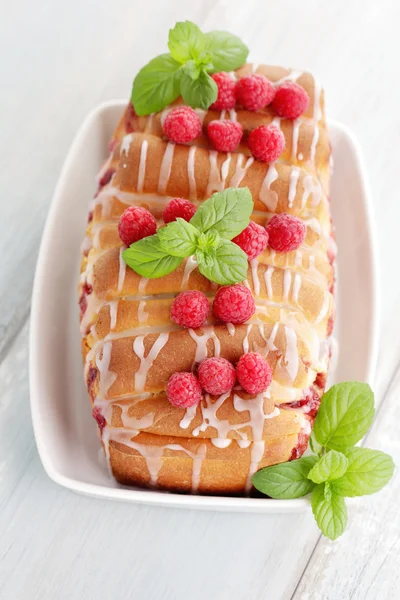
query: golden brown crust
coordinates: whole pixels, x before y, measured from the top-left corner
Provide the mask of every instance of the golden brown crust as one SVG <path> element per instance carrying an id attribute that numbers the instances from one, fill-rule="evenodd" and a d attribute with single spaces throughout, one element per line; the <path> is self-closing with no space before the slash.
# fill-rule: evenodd
<path id="1" fill-rule="evenodd" d="M 298 456 L 304 450 L 316 409 L 308 400 L 320 397 L 329 360 L 329 345 L 326 340 L 332 325 L 334 276 L 329 195 L 330 149 L 324 115 L 324 96 L 310 74 L 259 65 L 256 70 L 277 84 L 285 77 L 298 82 L 310 96 L 309 110 L 296 121 L 277 119 L 270 107 L 253 114 L 238 107 L 235 111 L 198 111 L 203 121 L 203 134 L 191 145 L 174 145 L 163 139 L 162 123 L 170 107 L 159 113 L 145 117 L 130 117 L 128 134 L 126 130 L 128 114 L 123 114 L 115 132 L 113 152 L 102 168 L 99 178 L 109 169 L 116 170 L 111 182 L 98 190 L 91 207 L 91 219 L 87 229 L 82 258 L 80 287 L 82 346 L 88 390 L 102 434 L 103 445 L 117 481 L 128 484 L 157 485 L 162 489 L 216 493 L 239 493 L 249 488 L 251 474 L 259 468 Z M 215 191 L 246 186 L 250 189 L 254 202 L 253 220 L 265 226 L 274 214 L 285 212 L 301 217 L 307 226 L 305 240 L 297 251 L 277 254 L 269 248 L 249 265 L 247 283 L 256 301 L 256 313 L 248 324 L 234 326 L 216 323 L 211 314 L 205 326 L 196 331 L 183 329 L 171 322 L 169 311 L 175 295 L 188 288 L 205 292 L 211 302 L 218 287 L 200 274 L 192 257 L 186 260 L 172 273 L 159 279 L 146 280 L 128 268 L 121 257 L 123 248 L 117 232 L 118 219 L 128 205 L 147 207 L 162 227 L 162 211 L 171 197 L 184 197 L 198 206 Z M 208 356 L 222 356 L 234 363 L 248 350 L 264 353 L 273 371 L 273 381 L 268 391 L 253 398 L 238 388 L 220 398 L 204 395 L 196 409 L 177 409 L 168 402 L 165 392 L 170 375 L 178 371 L 196 371 L 199 362 Z M 282 129 L 287 148 L 278 161 L 268 166 L 249 157 L 246 137 L 256 126 L 272 122 Z M 211 149 L 205 132 L 210 119 L 237 119 L 245 129 L 241 146 L 231 155 Z M 237 79 L 255 70 L 250 64 L 235 72 Z"/>

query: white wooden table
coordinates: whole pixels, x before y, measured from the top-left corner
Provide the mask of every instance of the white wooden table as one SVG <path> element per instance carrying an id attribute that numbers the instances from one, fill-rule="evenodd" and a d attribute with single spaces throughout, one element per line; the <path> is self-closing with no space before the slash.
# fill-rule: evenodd
<path id="1" fill-rule="evenodd" d="M 382 493 L 351 504 L 349 530 L 335 543 L 320 538 L 311 513 L 273 516 L 182 511 L 101 501 L 77 496 L 51 483 L 42 469 L 34 442 L 29 409 L 27 337 L 32 279 L 41 233 L 56 179 L 75 131 L 90 108 L 104 99 L 129 97 L 132 76 L 145 61 L 166 49 L 167 30 L 178 20 L 190 18 L 206 29 L 227 29 L 241 35 L 251 48 L 254 61 L 311 69 L 325 85 L 329 115 L 353 128 L 363 147 L 375 202 L 382 294 L 381 342 L 375 390 L 382 404 L 367 443 L 390 452 L 400 464 L 399 426 L 400 362 L 400 286 L 398 255 L 400 211 L 399 188 L 400 97 L 399 70 L 400 40 L 400 4 L 395 0 L 348 0 L 324 1 L 210 0 L 191 2 L 184 0 L 66 0 L 3 0 L 0 27 L 0 152 L 1 176 L 0 265 L 0 600 L 125 600 L 129 599 L 306 600 L 381 600 L 400 598 L 399 556 L 400 546 L 399 476 Z"/>

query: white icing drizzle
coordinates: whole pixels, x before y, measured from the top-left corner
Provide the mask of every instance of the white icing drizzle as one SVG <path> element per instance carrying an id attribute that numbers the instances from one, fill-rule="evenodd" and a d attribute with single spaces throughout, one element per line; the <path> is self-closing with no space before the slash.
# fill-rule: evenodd
<path id="1" fill-rule="evenodd" d="M 264 273 L 265 285 L 266 285 L 267 295 L 269 298 L 273 298 L 272 280 L 272 276 L 274 269 L 275 268 L 269 265 Z"/>
<path id="2" fill-rule="evenodd" d="M 259 66 L 259 64 L 257 63 L 253 63 L 251 66 L 251 71 L 253 74 L 256 73 Z"/>
<path id="3" fill-rule="evenodd" d="M 127 248 L 123 245 L 120 249 L 119 256 L 119 271 L 118 278 L 117 291 L 120 292 L 122 291 L 125 279 L 126 271 L 126 266 L 127 266 L 124 260 L 123 261 L 122 253 Z"/>
<path id="4" fill-rule="evenodd" d="M 303 194 L 302 199 L 301 209 L 304 209 L 311 194 L 312 196 L 312 202 L 313 206 L 317 206 L 320 203 L 322 195 L 322 189 L 319 182 L 311 175 L 306 175 L 303 179 L 303 184 L 304 190 Z"/>
<path id="5" fill-rule="evenodd" d="M 302 267 L 303 255 L 302 251 L 301 250 L 297 250 L 295 254 L 295 266 L 298 267 Z"/>
<path id="6" fill-rule="evenodd" d="M 277 116 L 273 118 L 271 122 L 271 125 L 273 125 L 279 129 L 281 129 L 281 118 Z"/>
<path id="7" fill-rule="evenodd" d="M 207 113 L 207 111 L 199 108 L 196 108 L 195 111 L 197 114 L 199 118 L 202 125 L 203 125 L 204 120 L 205 116 Z"/>
<path id="8" fill-rule="evenodd" d="M 297 185 L 301 170 L 300 167 L 293 167 L 290 174 L 289 184 L 288 201 L 288 205 L 290 209 L 292 207 L 296 196 L 297 186 Z"/>
<path id="9" fill-rule="evenodd" d="M 146 322 L 148 318 L 148 314 L 145 307 L 146 307 L 146 301 L 142 299 L 139 303 L 138 308 L 138 320 L 139 324 L 142 324 Z"/>
<path id="10" fill-rule="evenodd" d="M 196 146 L 192 145 L 189 150 L 188 157 L 188 164 L 187 162 L 188 170 L 189 190 L 190 198 L 193 199 L 197 199 L 197 192 L 195 174 L 195 160 Z"/>
<path id="11" fill-rule="evenodd" d="M 317 122 L 314 126 L 314 132 L 312 141 L 310 149 L 310 162 L 314 162 L 316 154 L 316 150 L 318 142 L 319 136 L 319 126 Z"/>
<path id="12" fill-rule="evenodd" d="M 148 117 L 148 119 L 145 128 L 145 133 L 150 132 L 152 131 L 152 127 L 153 119 L 155 113 L 151 113 Z"/>
<path id="13" fill-rule="evenodd" d="M 206 194 L 208 197 L 214 192 L 219 192 L 225 190 L 226 181 L 229 171 L 229 167 L 231 159 L 231 154 L 228 152 L 227 157 L 221 166 L 221 172 L 219 171 L 217 159 L 218 155 L 218 152 L 214 150 L 209 150 L 210 171 Z"/>
<path id="14" fill-rule="evenodd" d="M 120 155 L 122 156 L 123 152 L 124 153 L 128 154 L 129 152 L 130 146 L 132 142 L 133 138 L 133 133 L 126 135 L 123 138 L 122 143 L 120 149 Z"/>
<path id="15" fill-rule="evenodd" d="M 270 212 L 275 212 L 278 202 L 278 195 L 275 191 L 269 190 L 273 182 L 278 179 L 278 173 L 275 166 L 275 163 L 269 163 L 268 170 L 260 188 L 259 197 L 260 200 L 266 207 Z"/>
<path id="16" fill-rule="evenodd" d="M 138 293 L 140 294 L 144 294 L 146 289 L 147 284 L 149 280 L 148 278 L 141 277 L 138 288 Z"/>
<path id="17" fill-rule="evenodd" d="M 299 358 L 297 348 L 297 337 L 295 332 L 292 328 L 285 326 L 286 347 L 285 358 L 287 372 L 292 382 L 294 382 L 296 378 L 298 370 L 299 362 Z"/>
<path id="18" fill-rule="evenodd" d="M 189 279 L 190 275 L 197 267 L 197 262 L 195 256 L 191 256 L 187 258 L 183 274 L 181 288 L 184 292 L 188 287 Z"/>
<path id="19" fill-rule="evenodd" d="M 246 335 L 245 336 L 243 340 L 243 353 L 245 354 L 249 352 L 249 336 L 251 332 L 252 328 L 252 326 L 250 323 L 247 327 Z"/>
<path id="20" fill-rule="evenodd" d="M 160 171 L 158 186 L 158 193 L 164 195 L 166 192 L 166 190 L 170 176 L 175 145 L 175 144 L 168 142 L 162 161 Z"/>
<path id="21" fill-rule="evenodd" d="M 257 259 L 256 258 L 249 261 L 250 263 L 252 275 L 254 291 L 254 295 L 259 297 L 260 291 L 260 281 L 258 273 L 258 266 L 259 264 Z"/>
<path id="22" fill-rule="evenodd" d="M 195 355 L 194 364 L 199 363 L 205 359 L 208 355 L 207 348 L 207 344 L 208 340 L 212 339 L 214 343 L 214 351 L 213 355 L 218 357 L 220 354 L 220 342 L 218 338 L 215 333 L 213 326 L 202 327 L 202 335 L 198 335 L 194 329 L 189 328 L 188 331 L 191 338 L 195 341 L 196 345 L 196 351 Z"/>
<path id="23" fill-rule="evenodd" d="M 148 145 L 148 141 L 144 140 L 141 145 L 140 158 L 138 175 L 137 190 L 138 192 L 142 192 L 144 183 L 146 165 L 146 161 Z"/>
<path id="24" fill-rule="evenodd" d="M 300 123 L 301 125 L 301 121 L 298 117 L 298 119 L 293 120 L 292 139 L 292 150 L 291 155 L 292 161 L 296 161 L 297 155 L 298 142 Z"/>
<path id="25" fill-rule="evenodd" d="M 193 405 L 195 406 L 188 407 L 185 412 L 185 416 L 182 419 L 179 424 L 181 429 L 187 429 L 196 415 L 197 409 L 197 405 Z"/>
<path id="26" fill-rule="evenodd" d="M 145 336 L 138 336 L 134 339 L 133 350 L 140 361 L 139 369 L 136 372 L 134 378 L 134 387 L 137 392 L 143 392 L 145 385 L 148 373 L 159 353 L 168 341 L 169 333 L 161 333 L 156 339 L 148 353 L 145 359 L 144 354 L 145 350 L 144 345 L 144 340 Z"/>
<path id="27" fill-rule="evenodd" d="M 113 300 L 108 303 L 109 304 L 110 318 L 110 330 L 112 330 L 115 328 L 117 320 L 118 302 L 118 300 Z"/>
<path id="28" fill-rule="evenodd" d="M 279 329 L 279 322 L 276 322 L 273 327 L 270 335 L 267 341 L 266 347 L 265 348 L 266 352 L 266 356 L 270 353 L 268 352 L 273 352 L 277 350 L 277 348 L 274 343 L 277 334 Z"/>
<path id="29" fill-rule="evenodd" d="M 286 81 L 293 81 L 293 82 L 297 81 L 303 73 L 303 71 L 293 69 L 289 74 L 285 76 L 273 83 L 274 87 L 276 87 Z"/>
<path id="30" fill-rule="evenodd" d="M 229 112 L 230 120 L 236 122 L 237 122 L 237 114 L 235 109 L 230 109 Z"/>
<path id="31" fill-rule="evenodd" d="M 95 360 L 96 366 L 99 371 L 100 376 L 99 379 L 99 392 L 102 397 L 106 398 L 109 390 L 115 381 L 117 377 L 116 373 L 111 372 L 109 369 L 111 359 L 112 343 L 113 342 L 109 341 L 104 343 L 102 347 L 102 357 L 96 356 Z"/>
<path id="32" fill-rule="evenodd" d="M 296 272 L 294 279 L 294 281 L 292 291 L 292 298 L 294 303 L 298 305 L 298 297 L 299 293 L 302 283 L 302 278 L 300 274 Z"/>
<path id="33" fill-rule="evenodd" d="M 229 334 L 232 338 L 235 334 L 236 329 L 234 324 L 232 323 L 226 323 L 226 326 Z"/>
<path id="34" fill-rule="evenodd" d="M 252 443 L 251 440 L 246 440 L 242 439 L 244 440 L 236 440 L 240 448 L 248 448 L 251 444 Z"/>
<path id="35" fill-rule="evenodd" d="M 287 303 L 288 302 L 289 294 L 291 286 L 292 278 L 290 269 L 284 269 L 283 282 L 283 301 Z"/>
<path id="36" fill-rule="evenodd" d="M 226 448 L 231 445 L 231 444 L 233 440 L 228 438 L 224 439 L 216 438 L 211 438 L 211 443 L 216 447 L 222 449 Z"/>
<path id="37" fill-rule="evenodd" d="M 320 312 L 317 317 L 314 323 L 315 324 L 317 324 L 321 322 L 327 315 L 330 303 L 330 296 L 329 292 L 325 291 L 324 294 L 324 298 L 322 306 Z"/>
<path id="38" fill-rule="evenodd" d="M 247 158 L 242 154 L 237 154 L 237 161 L 235 171 L 229 182 L 229 187 L 238 187 L 244 178 L 246 174 L 247 169 L 252 165 L 254 161 L 254 157 L 248 157 L 243 168 L 242 166 L 243 160 Z"/>
<path id="39" fill-rule="evenodd" d="M 303 160 L 304 156 L 303 157 L 303 153 L 299 153 L 297 158 L 299 159 L 297 160 L 301 160 L 299 161 Z"/>

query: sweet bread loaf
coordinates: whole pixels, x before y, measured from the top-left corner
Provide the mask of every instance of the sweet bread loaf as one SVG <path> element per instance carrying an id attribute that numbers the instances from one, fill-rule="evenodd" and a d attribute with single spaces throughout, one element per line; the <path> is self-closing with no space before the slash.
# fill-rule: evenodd
<path id="1" fill-rule="evenodd" d="M 124 484 L 150 486 L 168 490 L 209 493 L 242 493 L 250 489 L 252 475 L 260 468 L 299 457 L 304 451 L 325 385 L 330 356 L 330 340 L 334 311 L 334 247 L 329 202 L 330 148 L 324 113 L 324 94 L 309 73 L 275 67 L 245 64 L 230 75 L 235 81 L 252 74 L 263 75 L 276 90 L 284 82 L 294 82 L 306 92 L 310 101 L 304 113 L 296 119 L 278 117 L 272 104 L 253 112 L 239 105 L 228 110 L 196 109 L 202 124 L 201 134 L 187 144 L 167 140 L 162 126 L 172 106 L 152 114 L 139 116 L 130 103 L 116 128 L 109 155 L 98 176 L 99 188 L 91 205 L 88 226 L 82 249 L 82 264 L 79 288 L 81 315 L 82 350 L 85 366 L 85 378 L 104 449 L 115 479 Z M 171 308 L 176 297 L 184 290 L 199 290 L 212 302 L 219 286 L 201 273 L 193 256 L 185 257 L 175 270 L 159 278 L 144 278 L 125 263 L 118 227 L 121 216 L 130 205 L 150 210 L 159 228 L 164 225 L 162 214 L 171 198 L 184 198 L 198 208 L 216 191 L 248 187 L 254 204 L 251 220 L 264 227 L 277 215 L 285 213 L 300 218 L 305 226 L 305 236 L 298 249 L 281 253 L 268 246 L 248 263 L 246 285 L 255 300 L 255 313 L 244 323 L 225 323 L 211 313 L 201 328 L 184 328 L 171 320 Z M 243 354 L 253 351 L 265 357 L 272 372 L 272 381 L 266 390 L 252 395 L 238 385 L 218 396 L 202 392 L 200 402 L 187 408 L 176 407 L 167 399 L 167 383 L 176 372 L 197 373 L 198 365 L 208 357 L 222 357 L 235 366 Z M 286 149 L 273 163 L 254 159 L 249 148 L 249 135 L 258 127 L 272 124 L 282 132 Z M 217 151 L 207 135 L 207 123 L 218 120 L 240 122 L 244 132 L 239 145 L 231 152 Z M 180 96 L 171 105 L 180 107 L 184 102 Z"/>

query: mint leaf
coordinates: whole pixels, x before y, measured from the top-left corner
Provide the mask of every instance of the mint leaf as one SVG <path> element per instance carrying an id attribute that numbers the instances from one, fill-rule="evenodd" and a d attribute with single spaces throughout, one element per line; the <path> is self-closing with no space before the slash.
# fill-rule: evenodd
<path id="1" fill-rule="evenodd" d="M 217 99 L 218 91 L 217 83 L 203 70 L 201 70 L 197 78 L 193 79 L 192 75 L 184 70 L 183 70 L 180 83 L 180 91 L 185 104 L 195 108 L 196 107 L 206 110 Z"/>
<path id="2" fill-rule="evenodd" d="M 209 230 L 208 232 L 200 234 L 197 241 L 197 249 L 202 252 L 206 253 L 212 250 L 217 248 L 221 243 L 221 239 L 217 231 Z"/>
<path id="3" fill-rule="evenodd" d="M 320 407 L 315 422 L 313 431 L 317 442 L 330 449 L 340 450 L 355 444 L 365 435 L 371 425 L 374 415 L 374 396 L 369 384 L 354 382 L 345 382 L 333 386 L 323 395 Z"/>
<path id="4" fill-rule="evenodd" d="M 179 96 L 179 91 L 181 70 L 181 64 L 175 60 L 168 54 L 163 54 L 153 59 L 139 71 L 133 83 L 132 96 L 132 100 L 136 113 L 140 116 L 159 111 L 172 102 Z"/>
<path id="5" fill-rule="evenodd" d="M 173 58 L 180 63 L 184 63 L 191 59 L 198 59 L 203 51 L 205 46 L 205 39 L 203 34 L 197 25 L 189 21 L 185 21 L 176 23 L 175 27 L 169 31 L 168 47 Z"/>
<path id="6" fill-rule="evenodd" d="M 338 495 L 352 497 L 372 494 L 383 488 L 390 480 L 394 472 L 395 466 L 392 458 L 387 454 L 380 451 L 363 448 L 354 447 L 343 451 L 348 461 L 348 468 L 344 475 L 333 483 L 334 490 Z"/>
<path id="7" fill-rule="evenodd" d="M 177 218 L 176 221 L 170 223 L 165 227 L 158 229 L 158 236 L 162 250 L 172 256 L 184 258 L 192 255 L 195 253 L 199 234 L 198 230 L 192 225 L 181 218 Z"/>
<path id="8" fill-rule="evenodd" d="M 309 439 L 309 444 L 311 449 L 314 454 L 318 454 L 318 456 L 321 452 L 322 448 L 321 444 L 319 444 L 315 438 L 314 430 L 313 429 L 311 435 Z"/>
<path id="9" fill-rule="evenodd" d="M 182 258 L 171 256 L 162 249 L 158 235 L 155 235 L 144 238 L 133 244 L 122 253 L 122 257 L 126 264 L 141 276 L 148 278 L 158 278 L 168 274 L 175 270 L 182 261 Z"/>
<path id="10" fill-rule="evenodd" d="M 194 60 L 190 60 L 184 65 L 183 69 L 183 73 L 187 76 L 188 74 L 191 79 L 196 80 L 199 78 L 201 71 L 201 67 Z"/>
<path id="11" fill-rule="evenodd" d="M 313 513 L 316 521 L 323 534 L 332 540 L 337 539 L 344 531 L 347 524 L 348 515 L 344 499 L 340 496 L 336 494 L 329 483 L 322 483 L 313 488 L 311 499 L 311 504 Z"/>
<path id="12" fill-rule="evenodd" d="M 221 237 L 229 240 L 238 235 L 249 225 L 249 219 L 253 209 L 253 202 L 249 189 L 247 188 L 228 188 L 222 192 L 218 192 L 214 194 L 198 208 L 190 223 L 202 232 L 206 232 L 211 229 L 218 232 Z"/>
<path id="13" fill-rule="evenodd" d="M 331 449 L 328 453 L 321 457 L 308 474 L 308 478 L 312 480 L 314 483 L 319 484 L 323 482 L 337 479 L 341 477 L 346 471 L 348 463 L 347 458 L 341 453 Z"/>
<path id="14" fill-rule="evenodd" d="M 317 460 L 316 457 L 305 457 L 285 463 L 278 464 L 273 466 L 262 469 L 252 476 L 252 482 L 255 488 L 264 494 L 277 499 L 291 499 L 300 497 L 306 495 L 313 489 L 315 484 L 306 477 Z"/>
<path id="15" fill-rule="evenodd" d="M 235 244 L 229 240 L 221 239 L 218 247 L 205 252 L 200 249 L 196 250 L 196 257 L 198 264 L 199 271 L 210 280 L 222 285 L 233 284 L 245 280 L 247 276 L 248 262 L 248 258 L 245 252 Z"/>
<path id="16" fill-rule="evenodd" d="M 210 59 L 213 65 L 212 73 L 223 71 L 231 71 L 236 69 L 243 65 L 246 61 L 249 51 L 246 45 L 236 36 L 224 31 L 213 31 L 204 35 L 205 39 L 205 49 L 210 55 Z"/>

